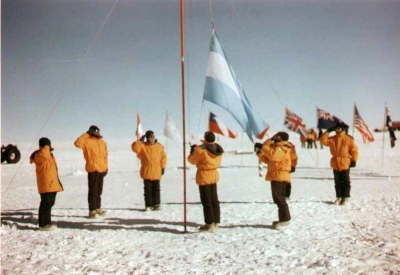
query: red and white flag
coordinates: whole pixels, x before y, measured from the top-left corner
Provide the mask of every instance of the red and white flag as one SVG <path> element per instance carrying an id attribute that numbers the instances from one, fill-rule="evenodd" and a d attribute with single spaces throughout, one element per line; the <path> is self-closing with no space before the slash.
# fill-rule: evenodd
<path id="1" fill-rule="evenodd" d="M 137 119 L 136 134 L 137 140 L 141 138 L 144 134 L 141 123 L 139 114 L 137 114 Z"/>
<path id="2" fill-rule="evenodd" d="M 368 127 L 363 120 L 359 114 L 357 107 L 354 104 L 354 128 L 355 128 L 361 133 L 362 137 L 364 143 L 369 143 L 374 141 L 374 138 Z"/>
<path id="3" fill-rule="evenodd" d="M 237 135 L 235 134 L 223 124 L 221 120 L 220 120 L 211 112 L 210 111 L 209 124 L 209 131 L 231 138 L 236 138 Z"/>
<path id="4" fill-rule="evenodd" d="M 261 139 L 260 140 L 264 139 L 264 138 L 267 134 L 268 131 L 270 127 L 268 125 L 267 128 L 264 129 L 257 137 L 257 139 Z"/>

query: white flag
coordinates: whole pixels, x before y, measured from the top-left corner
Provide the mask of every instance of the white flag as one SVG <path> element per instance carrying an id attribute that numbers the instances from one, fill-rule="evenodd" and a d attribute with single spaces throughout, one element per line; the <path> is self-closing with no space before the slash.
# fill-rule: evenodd
<path id="1" fill-rule="evenodd" d="M 137 120 L 136 135 L 137 139 L 140 139 L 144 134 L 141 123 L 139 114 L 137 114 Z"/>
<path id="2" fill-rule="evenodd" d="M 180 143 L 182 143 L 182 140 L 179 132 L 175 123 L 169 115 L 167 112 L 166 118 L 164 130 L 164 136 L 166 136 L 166 137 L 179 142 Z"/>

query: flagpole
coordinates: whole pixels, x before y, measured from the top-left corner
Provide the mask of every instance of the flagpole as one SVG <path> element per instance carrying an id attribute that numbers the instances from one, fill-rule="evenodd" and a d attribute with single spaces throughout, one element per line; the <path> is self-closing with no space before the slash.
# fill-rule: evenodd
<path id="1" fill-rule="evenodd" d="M 354 101 L 353 115 L 353 121 L 352 134 L 354 138 L 354 125 L 355 119 L 354 121 L 355 113 L 356 105 Z"/>
<path id="2" fill-rule="evenodd" d="M 383 137 L 382 142 L 382 170 L 383 172 L 384 162 L 384 149 L 385 135 L 384 131 L 386 123 L 387 118 L 386 107 L 387 109 L 387 104 L 385 101 L 384 116 L 382 132 Z"/>
<path id="3" fill-rule="evenodd" d="M 242 130 L 241 141 L 240 150 L 243 151 L 243 145 L 244 133 Z M 240 165 L 244 164 L 243 163 L 243 154 L 241 154 L 240 159 Z"/>
<path id="4" fill-rule="evenodd" d="M 168 156 L 168 137 L 164 137 L 166 138 L 165 144 L 166 142 L 166 150 Z"/>
<path id="5" fill-rule="evenodd" d="M 318 135 L 319 134 L 318 121 L 318 108 L 316 105 L 316 117 L 317 123 L 316 123 L 318 131 Z M 317 168 L 318 168 L 320 167 L 319 162 L 319 152 L 318 152 L 319 150 L 317 149 Z M 301 133 L 300 135 L 300 140 L 301 138 Z"/>
<path id="6" fill-rule="evenodd" d="M 165 150 L 168 156 L 168 139 L 166 135 L 166 129 L 168 114 L 167 110 L 166 112 L 166 120 L 164 126 L 164 135 L 166 139 L 165 142 Z"/>
<path id="7" fill-rule="evenodd" d="M 184 69 L 184 0 L 180 0 L 180 32 L 181 44 L 180 42 L 181 50 L 181 76 L 182 98 L 182 118 L 183 140 L 183 189 L 184 209 L 184 232 L 187 232 L 186 225 L 186 132 L 185 127 L 186 123 L 185 118 L 185 92 Z"/>

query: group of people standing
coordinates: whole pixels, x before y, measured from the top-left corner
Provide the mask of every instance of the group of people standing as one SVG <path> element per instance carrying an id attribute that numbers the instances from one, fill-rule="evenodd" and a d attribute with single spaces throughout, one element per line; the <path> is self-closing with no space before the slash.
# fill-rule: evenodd
<path id="1" fill-rule="evenodd" d="M 100 129 L 93 124 L 89 129 L 78 137 L 74 144 L 78 148 L 82 149 L 85 161 L 86 161 L 85 168 L 88 174 L 88 203 L 89 213 L 88 218 L 93 219 L 105 216 L 106 212 L 101 207 L 101 197 L 103 190 L 104 179 L 108 172 L 108 148 L 100 133 Z M 39 139 L 39 150 L 35 151 L 30 157 L 30 163 L 35 163 L 38 191 L 41 197 L 39 209 L 39 230 L 44 231 L 50 231 L 55 229 L 56 225 L 51 222 L 51 210 L 54 205 L 57 192 L 63 191 L 63 187 L 59 178 L 57 164 L 54 156 L 51 152 L 54 150 L 51 146 L 51 142 L 46 136 Z M 158 143 L 153 131 L 147 131 L 146 134 L 137 141 L 133 142 L 132 149 L 141 161 L 141 166 L 140 175 L 144 182 L 144 195 L 146 210 L 161 210 L 160 201 L 160 181 L 161 177 L 164 173 L 167 159 L 164 147 Z"/>
<path id="2" fill-rule="evenodd" d="M 291 188 L 291 173 L 295 172 L 298 157 L 294 145 L 289 142 L 289 135 L 285 132 L 279 132 L 262 143 L 255 143 L 254 150 L 259 160 L 267 164 L 267 172 L 265 180 L 271 182 L 272 199 L 278 208 L 278 220 L 272 223 L 272 227 L 279 230 L 289 226 L 291 219 L 289 207 L 287 202 Z M 214 132 L 206 131 L 201 145 L 192 145 L 187 161 L 197 167 L 196 178 L 203 210 L 205 224 L 199 228 L 199 232 L 214 232 L 218 230 L 221 217 L 217 186 L 219 179 L 218 167 L 220 167 L 224 150 L 219 144 L 215 143 L 215 136 Z M 74 144 L 82 150 L 86 163 L 85 168 L 88 173 L 88 196 L 89 218 L 93 219 L 106 215 L 106 211 L 101 208 L 101 197 L 103 189 L 104 178 L 108 171 L 108 150 L 97 126 L 91 125 L 89 130 L 78 137 Z M 160 187 L 160 180 L 164 174 L 167 162 L 167 156 L 163 147 L 157 140 L 153 131 L 148 130 L 141 138 L 131 144 L 132 150 L 141 161 L 140 175 L 143 180 L 145 208 L 146 211 L 154 211 L 161 210 Z M 39 149 L 31 155 L 30 162 L 36 164 L 36 171 L 38 191 L 41 197 L 39 209 L 39 230 L 44 231 L 54 230 L 57 226 L 51 222 L 51 209 L 54 205 L 57 192 L 63 191 L 63 187 L 59 179 L 56 161 L 52 152 L 51 142 L 48 138 L 44 137 L 39 140 Z M 331 167 L 333 168 L 336 196 L 335 204 L 345 204 L 350 196 L 350 182 L 349 171 L 350 167 L 355 167 L 358 156 L 358 150 L 352 137 L 346 134 L 343 125 L 338 124 L 322 134 L 320 140 L 321 144 L 330 147 L 331 157 Z M 335 136 L 329 137 L 329 132 L 336 132 Z"/>
<path id="3" fill-rule="evenodd" d="M 319 140 L 323 133 L 322 129 L 320 127 L 317 135 L 317 132 L 312 128 L 311 128 L 307 130 L 307 134 L 305 135 L 300 135 L 301 146 L 302 148 L 313 149 L 313 148 L 317 149 L 317 141 Z M 320 141 L 320 149 L 323 149 L 322 143 Z"/>
<path id="4" fill-rule="evenodd" d="M 83 150 L 83 154 L 86 161 L 85 168 L 88 174 L 88 199 L 89 217 L 91 219 L 106 215 L 106 211 L 101 209 L 101 197 L 103 189 L 104 178 L 107 174 L 108 170 L 108 152 L 107 145 L 100 134 L 100 130 L 96 125 L 91 125 L 89 130 L 78 137 L 74 144 L 77 147 Z M 50 231 L 56 229 L 57 226 L 51 222 L 51 210 L 55 203 L 56 193 L 64 190 L 58 175 L 58 171 L 56 159 L 52 153 L 51 141 L 46 137 L 39 138 L 39 149 L 32 153 L 30 157 L 30 163 L 34 163 L 36 167 L 37 186 L 41 199 L 39 210 L 39 230 L 44 231 Z"/>

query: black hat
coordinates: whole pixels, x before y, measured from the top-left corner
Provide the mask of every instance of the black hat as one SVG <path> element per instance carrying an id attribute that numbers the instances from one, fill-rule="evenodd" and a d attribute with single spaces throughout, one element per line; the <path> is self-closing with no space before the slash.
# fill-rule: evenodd
<path id="1" fill-rule="evenodd" d="M 209 131 L 207 132 L 205 132 L 204 137 L 205 141 L 210 142 L 214 142 L 215 140 L 215 134 L 213 132 Z"/>
<path id="2" fill-rule="evenodd" d="M 344 122 L 338 122 L 336 126 L 334 127 L 337 128 L 341 128 L 342 130 L 346 130 L 348 128 L 348 124 L 347 126 Z"/>
<path id="3" fill-rule="evenodd" d="M 97 126 L 93 125 L 91 127 L 90 125 L 89 132 L 97 132 L 95 131 L 100 132 L 100 130 Z"/>
<path id="4" fill-rule="evenodd" d="M 283 142 L 284 141 L 288 141 L 289 139 L 289 135 L 285 132 L 278 132 L 276 135 L 280 136 Z"/>
<path id="5" fill-rule="evenodd" d="M 44 137 L 43 137 L 39 139 L 39 147 L 49 146 L 51 150 L 55 150 L 52 148 L 51 147 L 51 142 L 48 138 Z"/>
<path id="6" fill-rule="evenodd" d="M 153 134 L 154 136 L 154 132 L 150 130 L 149 130 L 147 131 L 146 131 L 145 135 L 147 139 L 151 137 Z"/>

